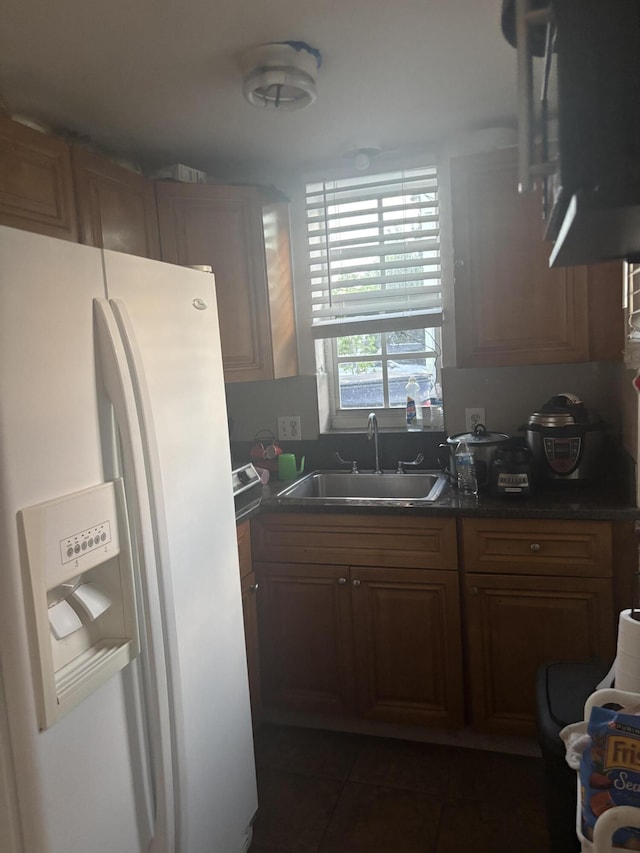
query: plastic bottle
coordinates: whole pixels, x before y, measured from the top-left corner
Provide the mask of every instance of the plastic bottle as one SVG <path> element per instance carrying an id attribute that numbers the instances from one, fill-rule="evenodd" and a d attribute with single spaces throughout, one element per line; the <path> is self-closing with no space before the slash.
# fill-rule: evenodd
<path id="1" fill-rule="evenodd" d="M 463 494 L 473 495 L 477 494 L 478 488 L 476 475 L 475 462 L 473 451 L 466 442 L 461 441 L 456 447 L 455 458 L 457 477 L 458 491 Z"/>
<path id="2" fill-rule="evenodd" d="M 444 415 L 441 384 L 436 382 L 431 392 L 430 407 L 430 425 L 433 430 L 444 430 Z"/>
<path id="3" fill-rule="evenodd" d="M 421 431 L 423 427 L 423 413 L 419 398 L 420 388 L 415 376 L 411 376 L 406 386 L 406 427 L 408 431 Z"/>

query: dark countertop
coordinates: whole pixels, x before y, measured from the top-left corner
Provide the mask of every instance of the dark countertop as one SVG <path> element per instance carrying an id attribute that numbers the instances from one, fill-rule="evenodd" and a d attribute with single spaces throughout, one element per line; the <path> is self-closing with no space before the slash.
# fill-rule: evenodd
<path id="1" fill-rule="evenodd" d="M 634 506 L 627 494 L 613 483 L 600 486 L 579 486 L 571 483 L 539 489 L 529 497 L 498 498 L 482 493 L 476 497 L 461 495 L 451 486 L 447 486 L 441 497 L 435 503 L 425 503 L 418 506 L 399 502 L 378 502 L 367 505 L 342 505 L 314 499 L 289 499 L 283 502 L 273 496 L 287 484 L 276 481 L 273 485 L 254 489 L 236 499 L 236 522 L 240 523 L 262 512 L 309 512 L 370 513 L 441 516 L 564 519 L 626 521 L 640 519 L 640 509 Z"/>

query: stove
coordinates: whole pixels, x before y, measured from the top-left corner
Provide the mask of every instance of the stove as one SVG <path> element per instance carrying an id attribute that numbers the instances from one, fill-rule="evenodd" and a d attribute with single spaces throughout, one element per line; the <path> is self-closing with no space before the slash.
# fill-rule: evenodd
<path id="1" fill-rule="evenodd" d="M 262 496 L 262 482 L 259 474 L 251 462 L 233 470 L 232 473 L 232 484 L 236 517 L 236 521 L 240 520 L 260 504 Z"/>

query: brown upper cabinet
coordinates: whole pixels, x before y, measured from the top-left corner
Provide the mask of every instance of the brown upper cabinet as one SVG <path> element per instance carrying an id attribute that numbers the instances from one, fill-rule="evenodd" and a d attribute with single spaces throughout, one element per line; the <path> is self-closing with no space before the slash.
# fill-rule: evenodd
<path id="1" fill-rule="evenodd" d="M 78 239 L 69 148 L 66 142 L 6 118 L 0 118 L 0 224 L 73 241 Z"/>
<path id="2" fill-rule="evenodd" d="M 72 150 L 72 162 L 81 242 L 88 245 L 155 259 L 160 257 L 157 217 L 153 183 L 134 171 L 123 167 L 79 145 L 73 145 Z"/>
<path id="3" fill-rule="evenodd" d="M 288 203 L 279 199 L 272 200 L 258 187 L 212 185 L 160 182 L 156 184 L 162 260 L 183 265 L 211 265 L 215 275 L 225 381 L 247 381 L 280 378 L 297 375 L 297 363 L 289 231 Z"/>
<path id="4" fill-rule="evenodd" d="M 549 245 L 542 240 L 541 203 L 538 193 L 522 196 L 518 194 L 516 152 L 512 148 L 452 159 L 451 166 L 457 361 L 459 367 L 525 365 L 621 358 L 623 345 L 622 280 L 620 263 L 552 269 L 548 267 Z"/>

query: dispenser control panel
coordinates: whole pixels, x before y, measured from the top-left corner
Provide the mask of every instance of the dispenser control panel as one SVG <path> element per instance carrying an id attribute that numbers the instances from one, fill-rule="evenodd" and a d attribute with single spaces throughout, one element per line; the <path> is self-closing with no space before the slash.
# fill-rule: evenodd
<path id="1" fill-rule="evenodd" d="M 135 599 L 133 565 L 122 479 L 97 485 L 22 509 L 18 514 L 25 545 L 25 607 L 30 633 L 29 642 L 39 729 L 44 730 L 87 697 L 109 678 L 131 662 L 140 650 Z"/>
<path id="2" fill-rule="evenodd" d="M 111 522 L 108 520 L 104 520 L 98 524 L 60 540 L 60 552 L 63 564 L 68 562 L 78 556 L 93 551 L 111 543 Z"/>
<path id="3" fill-rule="evenodd" d="M 119 553 L 120 547 L 118 532 L 118 512 L 114 484 L 109 482 L 24 509 L 21 513 L 26 538 L 31 553 L 41 555 L 41 576 L 48 590 L 100 564 Z"/>

